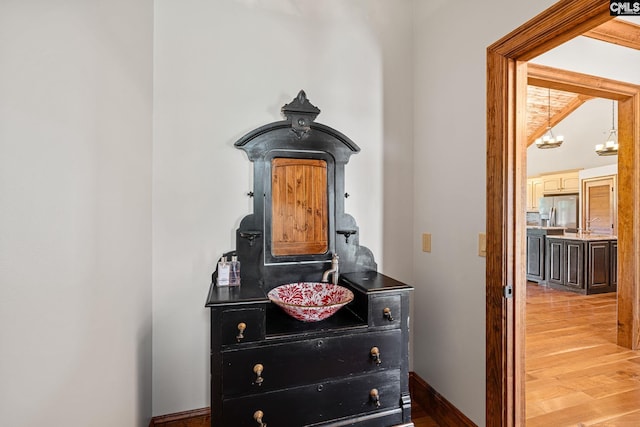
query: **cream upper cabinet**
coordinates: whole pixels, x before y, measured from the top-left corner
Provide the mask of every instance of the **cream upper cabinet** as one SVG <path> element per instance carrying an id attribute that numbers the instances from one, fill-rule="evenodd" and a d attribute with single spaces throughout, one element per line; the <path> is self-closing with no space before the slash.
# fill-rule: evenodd
<path id="1" fill-rule="evenodd" d="M 576 172 L 569 172 L 565 173 L 544 175 L 540 177 L 543 183 L 543 190 L 544 194 L 579 193 L 579 178 L 577 170 Z"/>
<path id="2" fill-rule="evenodd" d="M 567 172 L 541 175 L 527 179 L 527 211 L 538 211 L 540 198 L 545 195 L 554 194 L 558 194 L 579 193 L 580 181 L 578 171 Z"/>
<path id="3" fill-rule="evenodd" d="M 538 211 L 539 205 L 539 200 L 543 195 L 543 183 L 542 179 L 538 178 L 528 178 L 527 181 L 527 211 Z"/>
<path id="4" fill-rule="evenodd" d="M 578 193 L 580 185 L 580 180 L 577 172 L 564 175 L 563 182 L 563 191 L 565 192 Z"/>

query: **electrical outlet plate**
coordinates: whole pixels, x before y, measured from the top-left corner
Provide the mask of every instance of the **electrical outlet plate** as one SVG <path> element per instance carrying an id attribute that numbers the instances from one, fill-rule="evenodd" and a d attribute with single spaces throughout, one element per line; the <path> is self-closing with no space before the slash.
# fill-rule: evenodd
<path id="1" fill-rule="evenodd" d="M 431 234 L 429 233 L 423 233 L 422 236 L 422 251 L 425 252 L 431 252 Z"/>

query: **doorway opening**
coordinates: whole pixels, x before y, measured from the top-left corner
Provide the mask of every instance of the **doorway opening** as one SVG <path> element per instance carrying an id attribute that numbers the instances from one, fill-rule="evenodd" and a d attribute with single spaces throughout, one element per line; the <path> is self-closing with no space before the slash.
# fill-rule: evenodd
<path id="1" fill-rule="evenodd" d="M 486 355 L 486 425 L 512 426 L 525 424 L 524 395 L 524 303 L 526 295 L 524 235 L 524 219 L 519 213 L 525 211 L 525 121 L 522 112 L 526 110 L 527 61 L 611 19 L 608 0 L 563 0 L 492 45 L 487 49 L 487 256 L 486 279 L 487 346 Z M 638 86 L 620 84 L 605 93 L 597 86 L 590 88 L 591 95 L 617 100 L 619 107 L 619 185 L 631 190 L 619 196 L 618 249 L 618 345 L 630 348 L 640 348 L 640 310 L 638 306 L 640 267 L 640 190 L 640 149 L 637 144 L 640 131 L 640 91 Z M 513 299 L 505 298 L 505 289 L 513 289 Z"/>

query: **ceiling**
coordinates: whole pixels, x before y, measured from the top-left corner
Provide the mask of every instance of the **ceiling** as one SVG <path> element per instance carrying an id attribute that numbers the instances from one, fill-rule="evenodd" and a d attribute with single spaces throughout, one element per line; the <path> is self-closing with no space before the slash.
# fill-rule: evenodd
<path id="1" fill-rule="evenodd" d="M 591 97 L 579 94 L 529 85 L 527 96 L 527 145 L 531 145 L 535 139 L 543 135 L 546 131 L 548 126 L 554 126 L 561 121 Z M 640 25 L 629 21 L 616 18 L 601 25 L 583 34 L 584 36 L 630 48 L 640 50 Z"/>

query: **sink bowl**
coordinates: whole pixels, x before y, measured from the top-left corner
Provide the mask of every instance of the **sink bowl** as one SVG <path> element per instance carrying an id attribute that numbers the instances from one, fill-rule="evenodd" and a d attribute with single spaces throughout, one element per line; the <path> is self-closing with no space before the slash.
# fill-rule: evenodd
<path id="1" fill-rule="evenodd" d="M 313 322 L 323 320 L 333 315 L 342 307 L 353 300 L 354 296 L 352 292 L 347 288 L 329 283 L 305 282 L 285 284 L 277 287 L 268 292 L 268 298 L 292 317 L 298 320 L 306 322 Z"/>

